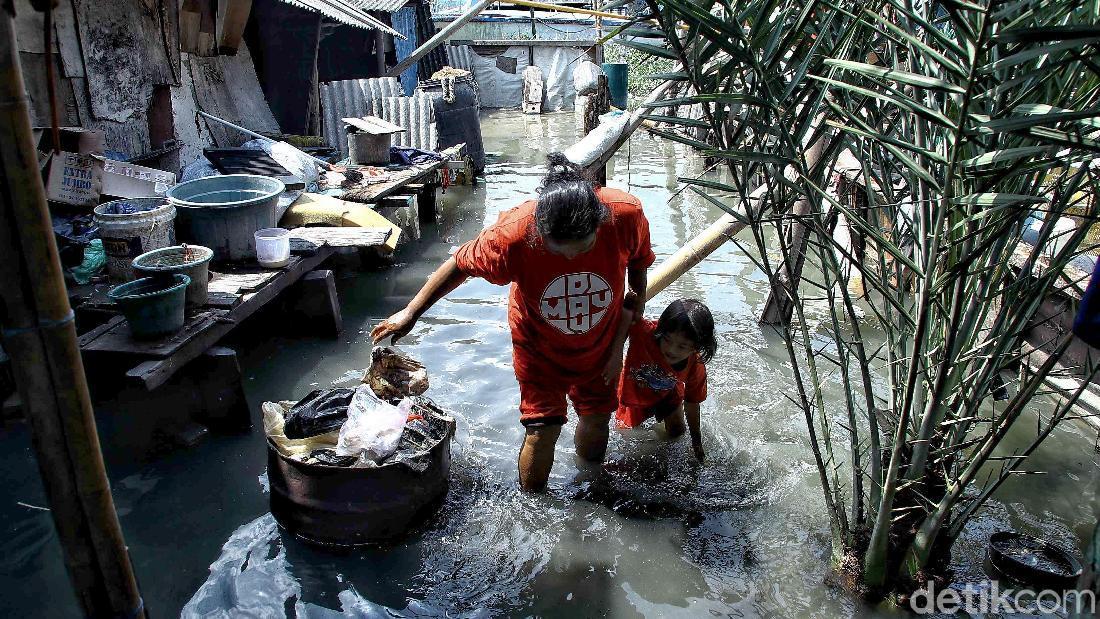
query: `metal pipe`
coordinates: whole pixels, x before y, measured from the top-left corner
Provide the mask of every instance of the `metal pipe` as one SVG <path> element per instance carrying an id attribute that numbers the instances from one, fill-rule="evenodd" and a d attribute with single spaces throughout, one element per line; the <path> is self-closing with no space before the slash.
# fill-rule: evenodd
<path id="1" fill-rule="evenodd" d="M 267 140 L 273 142 L 279 142 L 271 138 L 232 123 L 199 110 L 198 114 L 208 119 L 219 123 L 223 125 L 255 138 Z M 329 170 L 333 168 L 332 164 L 324 160 L 304 152 L 292 145 L 287 145 L 304 155 L 311 158 L 325 169 Z"/>

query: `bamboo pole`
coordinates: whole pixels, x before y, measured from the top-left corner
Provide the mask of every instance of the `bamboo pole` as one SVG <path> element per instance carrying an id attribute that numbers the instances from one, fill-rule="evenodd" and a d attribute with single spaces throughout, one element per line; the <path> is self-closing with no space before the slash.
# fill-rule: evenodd
<path id="1" fill-rule="evenodd" d="M 3 345 L 12 357 L 18 387 L 31 431 L 33 445 L 69 574 L 85 617 L 145 617 L 144 610 L 112 500 L 101 453 L 71 310 L 66 292 L 33 143 L 28 103 L 15 40 L 14 24 L 9 4 L 0 14 L 0 230 L 0 324 L 3 328 Z"/>
<path id="2" fill-rule="evenodd" d="M 646 297 L 648 302 L 689 270 L 711 254 L 733 236 L 740 232 L 746 226 L 743 222 L 749 215 L 747 206 L 755 204 L 766 194 L 767 186 L 758 187 L 737 209 L 739 217 L 735 217 L 730 213 L 725 214 L 654 269 L 649 276 Z"/>

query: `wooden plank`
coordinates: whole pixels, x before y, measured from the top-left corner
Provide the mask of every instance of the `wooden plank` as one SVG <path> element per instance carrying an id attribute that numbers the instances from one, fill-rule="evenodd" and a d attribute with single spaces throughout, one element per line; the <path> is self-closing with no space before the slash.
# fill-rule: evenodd
<path id="1" fill-rule="evenodd" d="M 119 325 L 119 323 L 126 321 L 123 316 L 119 315 L 112 318 L 103 324 L 79 336 L 78 343 L 82 349 L 98 338 Z"/>
<path id="2" fill-rule="evenodd" d="M 137 340 L 133 338 L 128 322 L 123 321 L 117 324 L 108 331 L 82 347 L 82 351 L 96 353 L 117 353 L 137 355 L 144 357 L 163 358 L 170 357 L 188 343 L 204 332 L 219 324 L 218 319 L 227 313 L 220 310 L 207 310 L 190 318 L 179 332 L 165 338 L 154 340 Z"/>
<path id="3" fill-rule="evenodd" d="M 244 297 L 241 303 L 226 316 L 223 320 L 184 343 L 172 356 L 166 359 L 146 361 L 137 365 L 127 373 L 128 380 L 151 390 L 163 384 L 178 370 L 213 346 L 241 322 L 272 300 L 297 281 L 306 273 L 313 270 L 333 254 L 335 250 L 330 247 L 321 247 L 316 255 L 298 261 L 289 267 L 282 276 L 258 291 Z"/>
<path id="4" fill-rule="evenodd" d="M 366 116 L 359 118 L 342 118 L 343 122 L 360 131 L 374 135 L 398 133 L 406 131 L 405 129 L 387 121 L 373 116 Z"/>
<path id="5" fill-rule="evenodd" d="M 291 238 L 309 241 L 320 246 L 339 247 L 380 247 L 385 246 L 393 233 L 392 228 L 374 227 L 369 228 L 357 227 L 308 227 L 291 230 Z"/>
<path id="6" fill-rule="evenodd" d="M 463 46 L 506 47 L 520 46 L 527 47 L 564 47 L 587 48 L 595 46 L 597 41 L 592 39 L 547 40 L 517 39 L 508 40 L 502 39 L 475 39 L 471 40 L 453 39 L 448 43 L 452 46 Z"/>
<path id="7" fill-rule="evenodd" d="M 234 273 L 228 273 L 212 272 L 208 287 L 209 291 L 221 294 L 236 294 L 241 291 L 253 291 L 266 285 L 280 275 L 281 271 L 277 270 L 268 270 L 270 271 Z M 292 261 L 300 258 L 292 257 Z"/>

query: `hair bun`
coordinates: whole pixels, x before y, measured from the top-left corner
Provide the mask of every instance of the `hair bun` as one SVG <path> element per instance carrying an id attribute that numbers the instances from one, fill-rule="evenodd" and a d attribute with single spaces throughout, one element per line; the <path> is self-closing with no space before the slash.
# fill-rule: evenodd
<path id="1" fill-rule="evenodd" d="M 548 169 L 542 185 L 544 187 L 563 182 L 576 181 L 591 182 L 592 180 L 583 168 L 570 161 L 562 152 L 554 152 L 547 155 L 547 161 Z"/>

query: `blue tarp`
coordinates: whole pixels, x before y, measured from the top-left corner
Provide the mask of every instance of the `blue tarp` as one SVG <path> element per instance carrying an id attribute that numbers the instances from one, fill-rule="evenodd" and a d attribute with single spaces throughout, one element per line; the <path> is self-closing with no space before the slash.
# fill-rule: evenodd
<path id="1" fill-rule="evenodd" d="M 416 24 L 416 6 L 406 6 L 392 14 L 392 27 L 408 38 L 404 41 L 394 37 L 394 42 L 398 63 L 413 53 L 419 45 Z M 399 79 L 406 96 L 411 96 L 417 87 L 417 79 L 418 63 L 415 63 L 399 75 Z"/>

